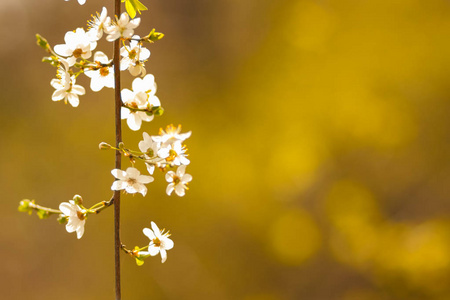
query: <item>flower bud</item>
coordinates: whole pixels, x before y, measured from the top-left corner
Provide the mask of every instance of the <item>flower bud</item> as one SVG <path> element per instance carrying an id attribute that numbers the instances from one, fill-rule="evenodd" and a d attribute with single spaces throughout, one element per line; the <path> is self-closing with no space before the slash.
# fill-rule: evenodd
<path id="1" fill-rule="evenodd" d="M 44 49 L 47 50 L 49 47 L 49 45 L 46 39 L 41 36 L 42 35 L 36 34 L 37 41 L 37 45 L 38 45 Z"/>
<path id="2" fill-rule="evenodd" d="M 112 146 L 104 142 L 101 142 L 99 145 L 99 149 L 102 150 L 111 149 L 112 147 Z"/>
<path id="3" fill-rule="evenodd" d="M 163 108 L 158 106 L 159 107 L 153 107 L 152 109 L 152 113 L 156 116 L 160 116 L 164 113 L 164 109 Z"/>
<path id="4" fill-rule="evenodd" d="M 121 149 L 125 148 L 124 147 L 124 143 L 122 142 L 121 142 L 118 144 L 118 148 Z"/>
<path id="5" fill-rule="evenodd" d="M 75 195 L 73 198 L 74 202 L 76 203 L 74 204 L 80 205 L 84 204 L 83 203 L 82 197 L 79 195 Z"/>
<path id="6" fill-rule="evenodd" d="M 18 209 L 21 212 L 25 212 L 31 215 L 32 213 L 32 208 L 30 206 L 31 201 L 27 199 L 23 199 L 25 200 L 20 201 Z"/>

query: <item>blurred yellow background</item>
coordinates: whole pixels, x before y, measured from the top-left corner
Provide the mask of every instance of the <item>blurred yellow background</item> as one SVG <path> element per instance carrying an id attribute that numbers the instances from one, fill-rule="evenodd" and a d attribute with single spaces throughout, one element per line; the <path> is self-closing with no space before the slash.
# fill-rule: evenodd
<path id="1" fill-rule="evenodd" d="M 131 132 L 124 123 L 124 142 L 135 150 L 144 130 L 153 136 L 165 124 L 182 124 L 184 130 L 194 132 L 187 143 L 191 161 L 187 171 L 195 177 L 185 198 L 165 195 L 166 181 L 157 173 L 146 197 L 125 195 L 122 202 L 122 241 L 129 247 L 149 243 L 141 231 L 153 221 L 171 231 L 175 246 L 162 266 L 159 257 L 150 258 L 139 268 L 131 258 L 122 255 L 122 299 L 158 299 L 329 300 L 450 299 L 450 224 L 449 220 L 450 140 L 450 2 L 446 0 L 363 1 L 359 0 L 273 0 L 171 1 L 143 0 L 149 11 L 144 13 L 137 34 L 146 35 L 153 27 L 166 34 L 163 40 L 150 46 L 151 56 L 146 65 L 158 82 L 158 94 L 166 113 L 143 126 L 141 132 Z M 86 77 L 76 81 L 87 88 L 78 108 L 51 101 L 53 68 L 39 61 L 46 53 L 35 44 L 35 33 L 40 33 L 53 45 L 62 43 L 65 32 L 81 26 L 104 5 L 112 12 L 112 1 L 89 0 L 82 7 L 74 0 L 0 1 L 1 70 L 1 132 L 0 183 L 3 207 L 0 222 L 2 299 L 114 299 L 114 266 L 112 208 L 88 219 L 85 234 L 80 241 L 52 218 L 45 221 L 16 211 L 19 201 L 27 197 L 52 208 L 80 193 L 87 205 L 110 198 L 114 152 L 97 150 L 100 142 L 114 143 L 113 90 L 91 91 Z M 112 44 L 104 42 L 97 47 L 111 57 Z M 125 71 L 124 88 L 132 79 Z"/>

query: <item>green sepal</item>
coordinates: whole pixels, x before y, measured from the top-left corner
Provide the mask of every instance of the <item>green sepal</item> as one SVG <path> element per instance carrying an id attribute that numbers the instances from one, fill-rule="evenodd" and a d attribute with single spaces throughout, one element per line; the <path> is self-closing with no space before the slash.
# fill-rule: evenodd
<path id="1" fill-rule="evenodd" d="M 63 224 L 67 223 L 68 219 L 68 217 L 62 214 L 60 214 L 57 220 L 59 224 Z"/>
<path id="2" fill-rule="evenodd" d="M 152 110 L 152 114 L 156 116 L 160 116 L 164 113 L 164 109 L 163 108 L 158 106 L 159 107 L 153 107 Z"/>
<path id="3" fill-rule="evenodd" d="M 39 209 L 37 212 L 37 214 L 40 220 L 41 219 L 45 219 L 49 217 L 50 215 L 51 214 L 47 211 Z"/>
<path id="4" fill-rule="evenodd" d="M 48 56 L 50 57 L 43 57 L 42 62 L 46 62 L 51 64 L 52 66 L 57 67 L 58 67 L 60 63 L 59 62 L 57 57 L 53 56 Z"/>

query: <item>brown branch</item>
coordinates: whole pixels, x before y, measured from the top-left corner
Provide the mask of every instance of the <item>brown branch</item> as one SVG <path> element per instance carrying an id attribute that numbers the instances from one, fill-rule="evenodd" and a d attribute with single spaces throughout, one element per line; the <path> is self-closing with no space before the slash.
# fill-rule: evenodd
<path id="1" fill-rule="evenodd" d="M 116 39 L 114 42 L 113 57 L 115 84 L 115 121 L 116 143 L 116 147 L 120 148 L 118 144 L 122 142 L 121 123 L 121 108 L 122 102 L 121 98 L 120 75 L 120 39 Z M 115 288 L 116 300 L 121 300 L 120 262 L 120 252 L 121 248 L 120 233 L 120 191 L 114 191 L 114 227 L 115 261 Z M 115 161 L 115 169 L 121 169 L 121 155 L 120 151 L 116 150 Z M 121 0 L 114 0 L 115 6 L 115 15 L 120 17 L 121 11 Z"/>

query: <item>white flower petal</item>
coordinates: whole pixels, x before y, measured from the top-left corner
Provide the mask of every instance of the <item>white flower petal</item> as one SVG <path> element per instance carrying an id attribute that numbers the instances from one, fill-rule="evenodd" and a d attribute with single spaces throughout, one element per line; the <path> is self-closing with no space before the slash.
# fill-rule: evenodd
<path id="1" fill-rule="evenodd" d="M 119 169 L 113 169 L 111 172 L 114 177 L 118 179 L 125 180 L 127 179 L 127 172 L 124 171 Z"/>
<path id="2" fill-rule="evenodd" d="M 147 228 L 144 228 L 143 231 L 144 235 L 145 235 L 151 240 L 155 239 L 156 237 L 151 229 Z"/>
<path id="3" fill-rule="evenodd" d="M 161 259 L 162 257 L 162 263 L 164 263 L 167 259 L 167 253 L 165 249 L 160 249 Z"/>

